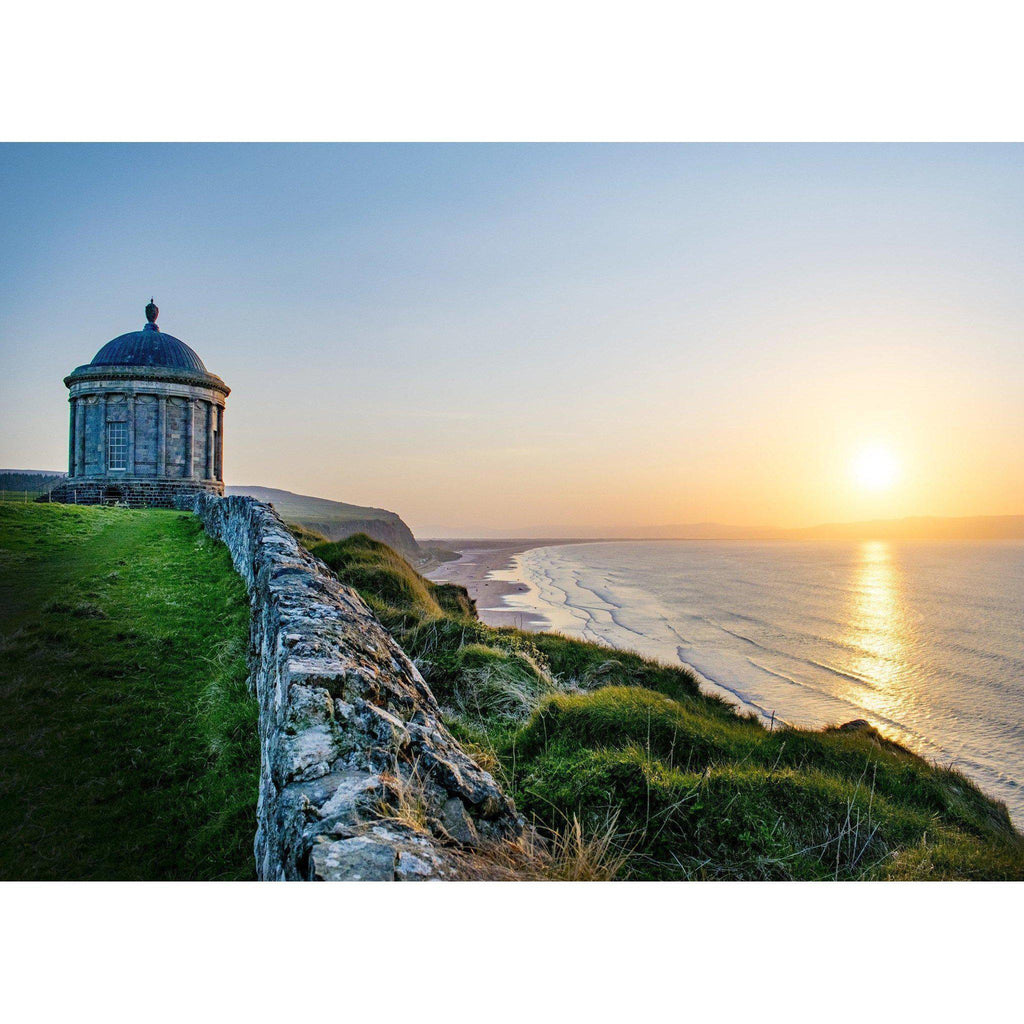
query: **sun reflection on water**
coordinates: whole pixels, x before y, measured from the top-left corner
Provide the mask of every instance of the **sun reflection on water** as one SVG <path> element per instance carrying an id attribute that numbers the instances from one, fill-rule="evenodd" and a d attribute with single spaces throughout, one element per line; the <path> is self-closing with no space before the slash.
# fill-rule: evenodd
<path id="1" fill-rule="evenodd" d="M 890 544 L 882 541 L 868 541 L 861 544 L 857 552 L 852 577 L 852 595 L 844 644 L 849 652 L 849 673 L 866 681 L 871 688 L 857 686 L 848 696 L 867 709 L 892 718 L 905 701 L 900 685 L 900 670 L 906 646 L 899 575 L 894 565 Z"/>

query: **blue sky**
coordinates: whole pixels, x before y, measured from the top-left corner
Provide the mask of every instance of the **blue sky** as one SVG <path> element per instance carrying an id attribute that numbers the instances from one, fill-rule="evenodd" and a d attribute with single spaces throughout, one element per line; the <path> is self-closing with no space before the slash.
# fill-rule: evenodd
<path id="1" fill-rule="evenodd" d="M 421 533 L 539 530 L 561 532 L 702 520 L 787 525 L 880 515 L 1024 512 L 1024 288 L 1024 149 L 1011 145 L 850 145 L 349 145 L 321 146 L 69 145 L 0 147 L 0 371 L 0 465 L 56 469 L 66 462 L 65 374 L 115 335 L 138 328 L 151 293 L 161 308 L 160 327 L 188 342 L 232 388 L 226 428 L 226 478 L 396 509 Z M 846 469 L 861 444 L 889 444 L 904 468 L 900 485 L 882 496 L 857 493 Z"/>

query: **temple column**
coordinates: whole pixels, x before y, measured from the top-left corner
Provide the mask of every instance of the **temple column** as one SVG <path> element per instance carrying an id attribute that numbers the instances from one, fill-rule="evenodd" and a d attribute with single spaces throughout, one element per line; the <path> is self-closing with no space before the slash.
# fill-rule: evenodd
<path id="1" fill-rule="evenodd" d="M 75 474 L 76 453 L 77 449 L 76 442 L 76 399 L 70 397 L 69 402 L 69 444 L 68 467 L 68 476 L 72 478 Z"/>
<path id="2" fill-rule="evenodd" d="M 206 479 L 215 479 L 215 453 L 216 431 L 216 404 L 210 401 L 207 405 L 206 446 Z"/>
<path id="3" fill-rule="evenodd" d="M 98 411 L 98 458 L 97 462 L 99 475 L 106 475 L 107 469 L 106 445 L 107 427 L 107 401 L 106 394 L 101 394 L 98 399 L 97 407 Z"/>
<path id="4" fill-rule="evenodd" d="M 126 393 L 128 445 L 126 464 L 126 471 L 128 475 L 134 475 L 135 471 L 136 401 L 136 396 L 134 392 Z"/>
<path id="5" fill-rule="evenodd" d="M 184 475 L 186 479 L 194 479 L 194 424 L 195 401 L 188 399 L 186 405 L 185 428 L 186 437 L 185 446 L 186 463 Z"/>
<path id="6" fill-rule="evenodd" d="M 74 464 L 74 475 L 79 478 L 85 474 L 86 448 L 86 407 L 84 398 L 79 397 L 74 400 L 75 408 L 75 441 Z"/>
<path id="7" fill-rule="evenodd" d="M 217 422 L 216 435 L 216 453 L 215 478 L 221 482 L 223 479 L 223 433 L 224 407 L 221 405 L 216 405 Z"/>
<path id="8" fill-rule="evenodd" d="M 156 451 L 157 467 L 157 477 L 166 477 L 166 464 L 167 446 L 166 442 L 167 432 L 167 399 L 165 395 L 158 395 Z"/>

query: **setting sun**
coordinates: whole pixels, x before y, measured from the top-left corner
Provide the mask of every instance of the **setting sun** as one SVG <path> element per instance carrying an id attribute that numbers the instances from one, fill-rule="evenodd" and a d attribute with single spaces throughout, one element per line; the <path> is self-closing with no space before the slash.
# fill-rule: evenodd
<path id="1" fill-rule="evenodd" d="M 853 461 L 853 476 L 860 486 L 875 491 L 889 489 L 899 477 L 900 466 L 898 460 L 892 451 L 883 445 L 873 445 L 860 451 Z"/>

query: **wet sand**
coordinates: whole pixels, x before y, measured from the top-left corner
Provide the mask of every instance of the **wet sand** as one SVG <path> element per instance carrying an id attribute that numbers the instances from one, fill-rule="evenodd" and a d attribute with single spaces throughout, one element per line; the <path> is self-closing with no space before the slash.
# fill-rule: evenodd
<path id="1" fill-rule="evenodd" d="M 539 614 L 507 606 L 505 598 L 512 595 L 528 593 L 529 589 L 524 583 L 489 578 L 494 571 L 504 572 L 514 568 L 514 556 L 524 551 L 553 544 L 573 543 L 564 539 L 544 540 L 515 540 L 443 541 L 444 546 L 461 553 L 458 560 L 444 563 L 427 573 L 426 577 L 435 582 L 450 582 L 464 586 L 476 603 L 480 619 L 489 625 L 500 626 L 512 626 L 529 631 L 541 631 L 550 628 L 550 623 Z"/>

